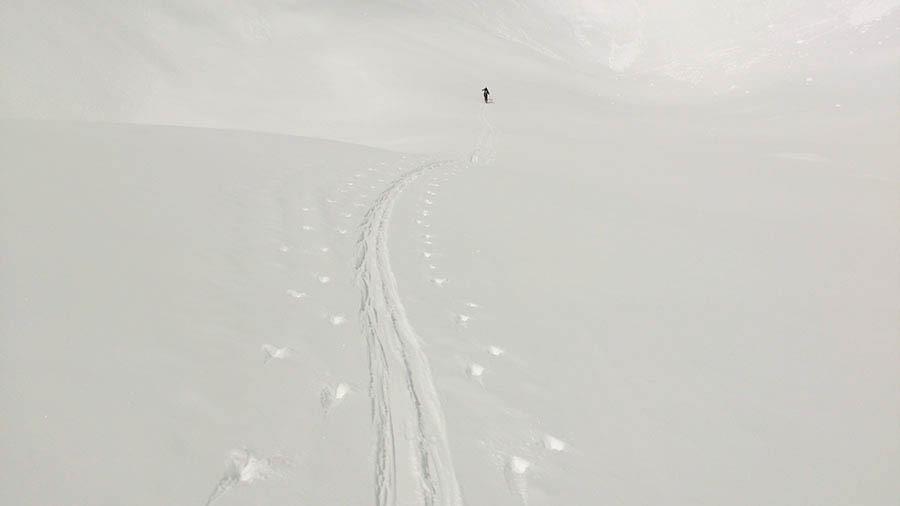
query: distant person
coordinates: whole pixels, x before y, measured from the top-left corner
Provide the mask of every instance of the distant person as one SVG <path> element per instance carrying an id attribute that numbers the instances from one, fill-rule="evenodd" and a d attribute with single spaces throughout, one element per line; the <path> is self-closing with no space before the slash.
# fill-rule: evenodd
<path id="1" fill-rule="evenodd" d="M 483 93 L 484 101 L 485 103 L 489 103 L 490 99 L 489 101 L 490 92 L 486 86 L 482 91 Z"/>

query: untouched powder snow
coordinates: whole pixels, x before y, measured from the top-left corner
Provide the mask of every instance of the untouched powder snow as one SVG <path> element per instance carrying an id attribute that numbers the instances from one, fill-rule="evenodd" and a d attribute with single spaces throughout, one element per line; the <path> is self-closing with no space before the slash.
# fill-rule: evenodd
<path id="1" fill-rule="evenodd" d="M 0 484 L 0 504 L 398 505 L 887 505 L 900 499 L 900 385 L 897 307 L 900 300 L 900 51 L 896 0 L 668 2 L 597 0 L 386 1 L 72 2 L 37 0 L 0 3 Z M 493 104 L 480 102 L 484 85 L 493 90 Z"/>

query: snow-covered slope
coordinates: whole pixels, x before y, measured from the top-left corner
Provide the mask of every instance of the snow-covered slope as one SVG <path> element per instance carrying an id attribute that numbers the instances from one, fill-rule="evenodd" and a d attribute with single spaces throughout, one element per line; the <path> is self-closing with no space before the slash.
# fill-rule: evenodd
<path id="1" fill-rule="evenodd" d="M 897 2 L 892 0 L 750 2 L 544 1 L 324 1 L 54 2 L 44 0 L 0 3 L 0 189 L 0 504 L 311 504 L 316 505 L 893 504 L 900 495 L 897 305 L 900 300 L 900 232 Z M 487 84 L 497 101 L 483 106 L 478 91 Z"/>
<path id="2" fill-rule="evenodd" d="M 785 88 L 792 94 L 831 94 L 861 85 L 866 94 L 895 98 L 900 50 L 897 31 L 898 3 L 894 0 L 755 2 L 673 2 L 541 0 L 496 0 L 479 2 L 358 0 L 285 2 L 272 0 L 115 2 L 35 0 L 0 4 L 0 116 L 112 121 L 254 130 L 342 139 L 374 145 L 430 151 L 464 146 L 448 144 L 446 132 L 464 133 L 472 114 L 464 111 L 485 84 L 493 88 L 498 98 L 530 107 L 559 95 L 570 96 L 579 108 L 598 100 L 674 103 L 704 101 L 715 94 L 740 97 Z"/>

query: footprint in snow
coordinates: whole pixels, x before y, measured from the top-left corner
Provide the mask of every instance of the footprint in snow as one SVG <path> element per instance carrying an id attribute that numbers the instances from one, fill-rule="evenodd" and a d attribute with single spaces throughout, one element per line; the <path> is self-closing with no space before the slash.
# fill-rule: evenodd
<path id="1" fill-rule="evenodd" d="M 300 299 L 305 298 L 308 296 L 305 292 L 301 292 L 293 289 L 288 289 L 286 292 L 287 294 L 296 299 Z"/>
<path id="2" fill-rule="evenodd" d="M 470 315 L 460 314 L 457 317 L 457 319 L 458 323 L 463 326 L 466 326 L 471 319 Z"/>
<path id="3" fill-rule="evenodd" d="M 524 458 L 517 456 L 511 456 L 507 462 L 505 469 L 506 478 L 508 486 L 511 492 L 518 497 L 523 504 L 527 504 L 528 500 L 527 487 L 527 474 L 532 465 L 532 463 Z"/>
<path id="4" fill-rule="evenodd" d="M 481 307 L 482 306 L 478 304 L 473 302 L 467 302 L 465 305 L 470 308 L 476 309 Z"/>
<path id="5" fill-rule="evenodd" d="M 337 227 L 336 232 L 341 235 L 346 235 L 348 232 L 348 230 L 343 228 L 338 228 Z"/>
<path id="6" fill-rule="evenodd" d="M 323 246 L 318 249 L 323 253 L 328 253 L 330 250 L 330 248 L 326 246 Z"/>
<path id="7" fill-rule="evenodd" d="M 437 268 L 438 267 L 432 264 L 429 264 L 428 267 L 431 270 L 436 270 Z"/>
<path id="8" fill-rule="evenodd" d="M 346 397 L 351 391 L 350 386 L 346 383 L 339 383 L 333 388 L 326 385 L 322 390 L 320 394 L 320 402 L 326 414 L 332 409 L 338 406 Z"/>
<path id="9" fill-rule="evenodd" d="M 304 225 L 300 227 L 304 231 L 313 231 L 316 229 L 312 226 L 308 225 Z"/>
<path id="10" fill-rule="evenodd" d="M 282 476 L 283 470 L 291 465 L 291 460 L 278 456 L 270 458 L 260 458 L 248 449 L 237 449 L 231 451 L 226 461 L 226 468 L 225 472 L 206 502 L 206 506 L 210 506 L 233 488 L 237 486 L 249 485 L 272 478 Z"/>
<path id="11" fill-rule="evenodd" d="M 348 212 L 344 213 L 341 215 L 345 218 L 352 218 L 352 213 Z"/>
<path id="12" fill-rule="evenodd" d="M 422 254 L 425 259 L 430 258 L 434 255 L 430 252 L 423 252 Z"/>
<path id="13" fill-rule="evenodd" d="M 567 449 L 568 445 L 567 443 L 549 434 L 545 434 L 543 437 L 543 441 L 544 447 L 548 450 L 558 452 L 563 452 Z"/>
<path id="14" fill-rule="evenodd" d="M 290 247 L 286 245 L 283 245 L 279 248 L 282 253 L 286 253 L 290 251 Z"/>
<path id="15" fill-rule="evenodd" d="M 330 276 L 324 275 L 316 275 L 316 279 L 321 283 L 324 284 L 328 284 L 331 280 Z"/>
<path id="16" fill-rule="evenodd" d="M 485 370 L 484 366 L 477 363 L 472 363 L 467 366 L 466 371 L 467 376 L 479 382 L 480 383 Z"/>
<path id="17" fill-rule="evenodd" d="M 291 349 L 287 347 L 279 348 L 273 345 L 269 344 L 262 345 L 262 350 L 265 356 L 264 364 L 274 359 L 285 359 L 290 357 L 292 353 Z"/>
<path id="18" fill-rule="evenodd" d="M 447 278 L 433 278 L 432 281 L 437 287 L 443 287 L 443 285 L 447 282 Z"/>
<path id="19" fill-rule="evenodd" d="M 500 357 L 504 355 L 505 354 L 505 350 L 497 346 L 492 345 L 488 347 L 488 352 L 491 356 L 496 357 Z"/>
<path id="20" fill-rule="evenodd" d="M 340 326 L 346 323 L 346 318 L 344 315 L 340 314 L 335 314 L 337 315 L 332 315 L 328 317 L 329 322 L 334 326 Z"/>

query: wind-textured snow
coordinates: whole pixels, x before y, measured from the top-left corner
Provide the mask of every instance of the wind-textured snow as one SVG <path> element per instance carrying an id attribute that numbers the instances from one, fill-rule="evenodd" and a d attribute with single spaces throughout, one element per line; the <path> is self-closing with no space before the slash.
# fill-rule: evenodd
<path id="1" fill-rule="evenodd" d="M 900 500 L 900 372 L 900 262 L 900 4 L 897 0 L 667 1 L 629 0 L 341 1 L 207 0 L 123 2 L 31 0 L 0 5 L 0 504 L 399 505 L 887 505 Z M 484 104 L 479 90 L 488 86 L 494 103 Z"/>

